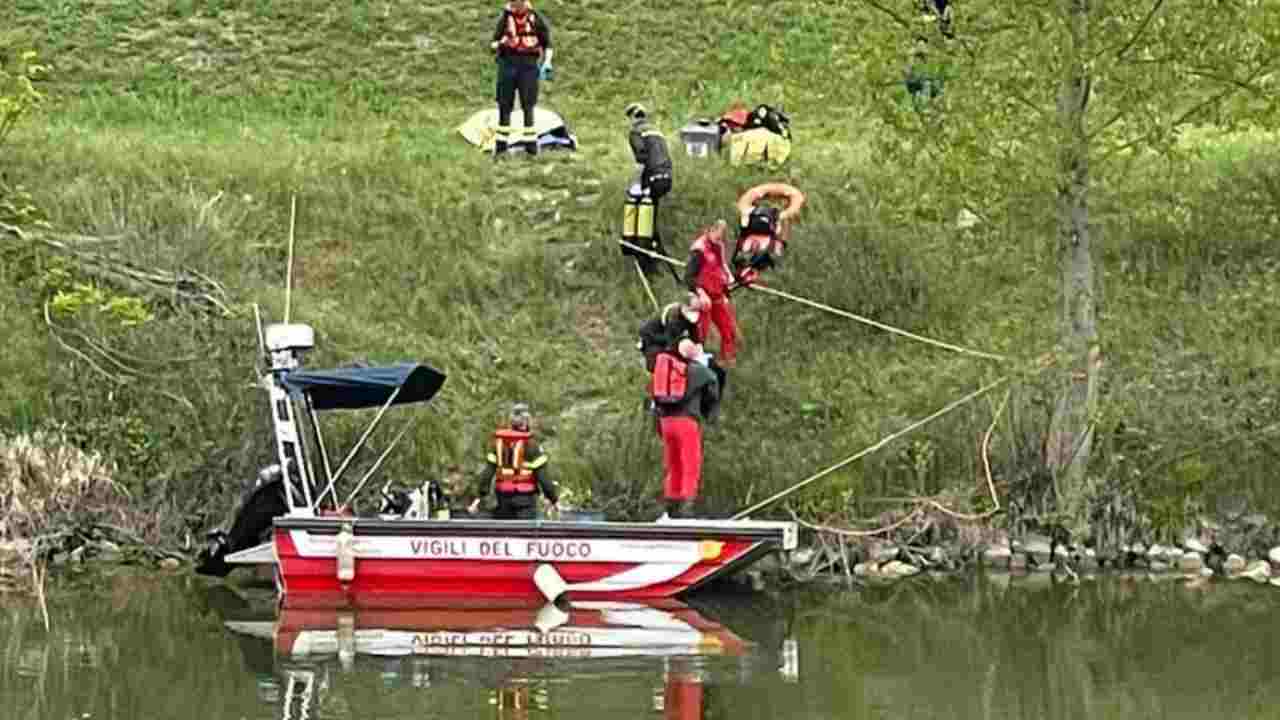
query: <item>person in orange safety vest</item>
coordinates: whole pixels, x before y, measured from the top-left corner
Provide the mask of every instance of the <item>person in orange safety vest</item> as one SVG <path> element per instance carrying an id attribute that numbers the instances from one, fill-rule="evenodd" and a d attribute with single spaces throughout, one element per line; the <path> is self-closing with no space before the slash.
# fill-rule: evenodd
<path id="1" fill-rule="evenodd" d="M 511 0 L 505 7 L 498 21 L 492 38 L 491 47 L 496 54 L 497 66 L 496 98 L 499 113 L 493 158 L 502 159 L 511 145 L 522 146 L 530 156 L 538 153 L 538 139 L 535 127 L 535 109 L 538 98 L 540 80 L 549 78 L 553 54 L 549 24 L 541 14 L 534 11 L 527 0 Z M 523 128 L 518 132 L 510 122 L 517 94 L 523 111 Z"/>
<path id="2" fill-rule="evenodd" d="M 511 410 L 509 428 L 499 428 L 493 435 L 493 449 L 487 456 L 487 466 L 479 478 L 482 491 L 467 509 L 473 514 L 478 510 L 482 497 L 492 490 L 498 505 L 493 512 L 494 519 L 535 519 L 537 498 L 540 491 L 554 509 L 559 499 L 558 487 L 547 477 L 546 468 L 548 457 L 534 438 L 531 431 L 531 415 L 527 403 L 516 403 Z"/>
<path id="3" fill-rule="evenodd" d="M 723 219 L 700 233 L 691 246 L 684 278 L 687 289 L 706 297 L 698 323 L 700 337 L 707 339 L 710 325 L 714 324 L 720 337 L 720 364 L 727 368 L 735 365 L 739 336 L 736 315 L 728 293 L 737 280 L 730 266 L 731 258 L 725 242 L 727 224 Z"/>

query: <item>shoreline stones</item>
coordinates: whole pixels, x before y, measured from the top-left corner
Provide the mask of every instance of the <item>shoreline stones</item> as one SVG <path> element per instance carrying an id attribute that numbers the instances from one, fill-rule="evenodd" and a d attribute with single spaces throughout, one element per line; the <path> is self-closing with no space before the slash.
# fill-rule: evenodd
<path id="1" fill-rule="evenodd" d="M 1193 572 L 1197 573 L 1204 568 L 1204 561 L 1201 553 L 1194 551 L 1189 551 L 1182 554 L 1178 561 L 1178 569 L 1184 572 Z"/>
<path id="2" fill-rule="evenodd" d="M 1009 569 L 1012 555 L 1012 548 L 1007 544 L 997 544 L 989 547 L 983 551 L 981 556 L 984 566 L 994 569 Z"/>
<path id="3" fill-rule="evenodd" d="M 1271 576 L 1271 568 L 1270 563 L 1266 560 L 1256 560 L 1248 563 L 1244 571 L 1237 576 L 1243 579 L 1249 579 L 1261 583 L 1265 583 L 1269 581 Z"/>
<path id="4" fill-rule="evenodd" d="M 1237 554 L 1233 553 L 1228 555 L 1223 565 L 1223 572 L 1229 576 L 1241 573 L 1246 568 L 1246 562 L 1244 558 Z"/>
<path id="5" fill-rule="evenodd" d="M 902 545 L 879 539 L 853 548 L 846 567 L 841 560 L 826 557 L 828 552 L 816 546 L 797 549 L 790 554 L 792 577 L 799 580 L 795 570 L 816 569 L 799 575 L 841 577 L 850 574 L 863 581 L 890 582 L 918 576 L 941 577 L 977 570 L 989 572 L 989 577 L 1066 578 L 1075 583 L 1108 575 L 1151 582 L 1182 581 L 1189 587 L 1209 587 L 1214 578 L 1251 580 L 1256 584 L 1280 587 L 1280 544 L 1265 552 L 1265 559 L 1227 552 L 1216 540 L 1187 535 L 1173 545 L 1137 542 L 1104 552 L 1088 547 L 1063 545 L 1043 536 L 1032 535 L 1010 541 L 1002 532 L 988 542 L 969 544 L 938 542 L 927 545 Z M 764 570 L 764 576 L 773 576 L 773 570 Z M 753 576 L 753 585 L 761 585 Z"/>

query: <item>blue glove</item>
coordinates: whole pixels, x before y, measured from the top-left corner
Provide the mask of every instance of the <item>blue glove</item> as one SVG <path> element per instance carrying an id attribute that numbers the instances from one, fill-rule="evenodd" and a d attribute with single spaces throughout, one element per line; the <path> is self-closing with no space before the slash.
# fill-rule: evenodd
<path id="1" fill-rule="evenodd" d="M 550 62 L 546 62 L 539 66 L 539 80 L 551 81 L 554 77 L 554 70 Z"/>

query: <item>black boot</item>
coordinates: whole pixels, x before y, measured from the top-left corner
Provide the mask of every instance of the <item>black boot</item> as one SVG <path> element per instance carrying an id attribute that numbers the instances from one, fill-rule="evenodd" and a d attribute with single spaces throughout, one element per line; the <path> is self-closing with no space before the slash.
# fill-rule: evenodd
<path id="1" fill-rule="evenodd" d="M 667 517 L 674 519 L 692 518 L 693 500 L 671 500 L 669 499 L 665 501 Z"/>
<path id="2" fill-rule="evenodd" d="M 505 158 L 508 153 L 508 143 L 504 141 L 496 141 L 494 147 L 493 158 L 495 162 Z"/>

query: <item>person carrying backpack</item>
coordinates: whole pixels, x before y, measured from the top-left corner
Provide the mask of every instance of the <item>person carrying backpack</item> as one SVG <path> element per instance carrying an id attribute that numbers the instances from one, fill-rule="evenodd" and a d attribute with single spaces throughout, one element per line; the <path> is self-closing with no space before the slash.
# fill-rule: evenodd
<path id="1" fill-rule="evenodd" d="M 757 279 L 759 273 L 777 265 L 791 237 L 791 225 L 806 201 L 805 195 L 795 187 L 784 183 L 766 183 L 751 188 L 740 197 L 737 204 L 740 215 L 740 231 L 734 259 L 739 285 L 749 285 Z M 786 200 L 787 206 L 782 210 L 761 204 L 766 199 Z"/>
<path id="2" fill-rule="evenodd" d="M 628 141 L 638 172 L 637 178 L 628 189 L 628 203 L 637 203 L 640 208 L 647 202 L 651 219 L 647 225 L 650 237 L 625 238 L 650 250 L 666 255 L 658 225 L 660 200 L 671 191 L 673 180 L 673 166 L 666 140 L 662 133 L 650 123 L 646 108 L 638 102 L 632 102 L 623 110 L 630 123 Z M 648 255 L 624 246 L 622 252 L 635 258 L 644 272 L 649 273 L 655 270 L 657 261 Z M 675 271 L 671 269 L 673 276 L 679 281 Z"/>
<path id="3" fill-rule="evenodd" d="M 642 187 L 649 192 L 655 204 L 672 189 L 673 167 L 666 140 L 662 133 L 649 122 L 646 108 L 639 103 L 633 102 L 624 109 L 624 113 L 631 122 L 628 140 L 635 161 L 640 168 L 640 179 Z"/>
<path id="4" fill-rule="evenodd" d="M 704 354 L 700 345 L 689 339 L 679 341 L 675 352 L 665 351 L 657 354 L 648 390 L 658 419 L 658 431 L 664 446 L 664 463 L 663 498 L 666 511 L 662 518 L 688 517 L 699 492 L 702 462 L 702 422 L 715 423 L 719 413 L 719 386 L 715 373 L 702 362 Z"/>

